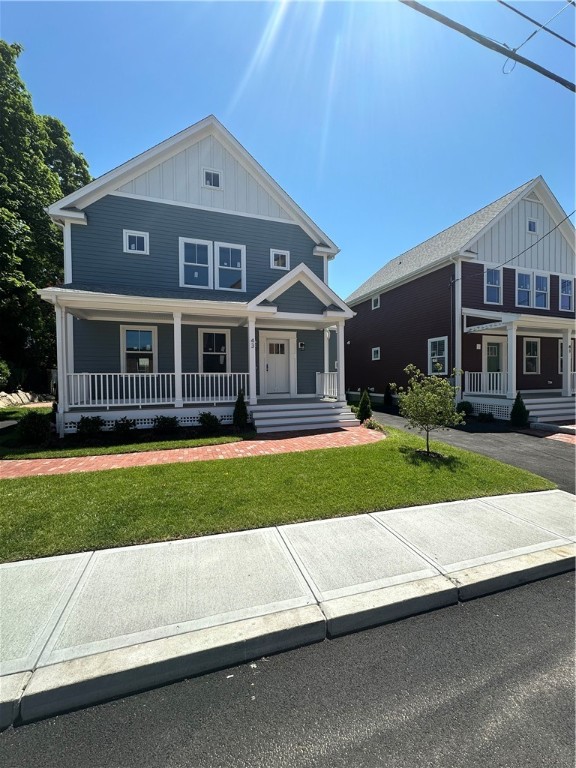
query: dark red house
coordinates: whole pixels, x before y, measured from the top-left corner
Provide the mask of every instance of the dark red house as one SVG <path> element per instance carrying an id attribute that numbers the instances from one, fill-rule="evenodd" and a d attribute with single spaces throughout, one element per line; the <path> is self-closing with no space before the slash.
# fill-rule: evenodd
<path id="1" fill-rule="evenodd" d="M 575 362 L 575 229 L 542 177 L 538 177 L 387 263 L 348 297 L 347 302 L 357 314 L 346 326 L 346 384 L 349 391 L 369 387 L 377 400 L 389 382 L 405 383 L 404 367 L 412 362 L 425 372 L 449 376 L 454 368 L 464 372 L 457 376 L 460 398 L 473 402 L 476 412 L 492 412 L 496 418 L 508 418 L 516 392 L 521 391 L 534 421 L 574 421 Z"/>

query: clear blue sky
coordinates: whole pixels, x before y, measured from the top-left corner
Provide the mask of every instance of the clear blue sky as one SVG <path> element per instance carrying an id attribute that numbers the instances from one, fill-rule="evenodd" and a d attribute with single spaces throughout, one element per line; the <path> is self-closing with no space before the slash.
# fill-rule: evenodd
<path id="1" fill-rule="evenodd" d="M 400 3 L 148 2 L 1 2 L 0 33 L 4 39 L 25 45 L 19 66 L 38 112 L 56 116 L 67 125 L 77 149 L 85 154 L 95 177 L 213 112 L 294 199 L 340 245 L 341 253 L 331 267 L 330 284 L 344 298 L 386 261 L 541 173 L 568 214 L 574 209 L 574 93 L 518 64 L 511 74 L 503 74 L 504 58 Z M 492 0 L 425 4 L 514 49 L 537 28 Z M 574 49 L 541 31 L 520 52 L 569 80 L 574 80 Z M 565 6 L 565 2 L 509 2 L 543 23 Z M 550 26 L 573 41 L 576 9 L 568 6 Z"/>

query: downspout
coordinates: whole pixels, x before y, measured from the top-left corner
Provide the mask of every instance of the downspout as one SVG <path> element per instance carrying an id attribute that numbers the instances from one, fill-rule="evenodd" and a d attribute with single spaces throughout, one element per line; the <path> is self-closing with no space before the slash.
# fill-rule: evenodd
<path id="1" fill-rule="evenodd" d="M 454 275 L 452 283 L 451 300 L 453 331 L 452 337 L 453 341 L 453 355 L 454 367 L 458 372 L 455 377 L 456 397 L 458 401 L 462 399 L 462 310 L 462 262 L 460 258 L 456 258 L 452 256 L 450 260 L 454 265 Z"/>

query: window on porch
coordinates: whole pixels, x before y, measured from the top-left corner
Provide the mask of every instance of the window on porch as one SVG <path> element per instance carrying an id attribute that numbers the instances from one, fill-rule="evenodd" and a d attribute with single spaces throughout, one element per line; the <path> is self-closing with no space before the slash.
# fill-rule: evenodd
<path id="1" fill-rule="evenodd" d="M 540 339 L 530 339 L 524 338 L 524 374 L 540 374 Z"/>
<path id="2" fill-rule="evenodd" d="M 230 370 L 229 349 L 230 349 L 229 338 L 229 331 L 209 330 L 200 330 L 200 372 L 205 373 L 225 373 Z"/>
<path id="3" fill-rule="evenodd" d="M 156 329 L 151 327 L 131 327 L 121 326 L 122 358 L 122 373 L 153 373 L 156 369 Z"/>

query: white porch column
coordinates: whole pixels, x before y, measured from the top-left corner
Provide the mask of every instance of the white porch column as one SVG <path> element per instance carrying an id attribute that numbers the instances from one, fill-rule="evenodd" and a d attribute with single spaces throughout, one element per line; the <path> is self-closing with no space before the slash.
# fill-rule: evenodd
<path id="1" fill-rule="evenodd" d="M 173 312 L 174 351 L 175 394 L 175 407 L 179 408 L 183 407 L 182 384 L 182 353 L 181 326 L 182 312 Z"/>
<path id="2" fill-rule="evenodd" d="M 64 437 L 64 415 L 67 410 L 67 372 L 66 368 L 67 358 L 67 353 L 66 313 L 64 308 L 57 304 L 55 305 L 56 323 L 57 356 L 58 396 L 57 427 L 59 437 Z"/>
<path id="3" fill-rule="evenodd" d="M 257 403 L 256 391 L 257 387 L 256 374 L 256 346 L 255 323 L 255 319 L 253 316 L 249 316 L 248 321 L 248 350 L 249 372 L 249 405 L 256 405 Z"/>
<path id="4" fill-rule="evenodd" d="M 324 364 L 323 371 L 324 373 L 329 372 L 330 368 L 329 367 L 329 355 L 330 333 L 330 329 L 323 329 L 324 339 Z"/>
<path id="5" fill-rule="evenodd" d="M 507 324 L 507 355 L 508 359 L 507 368 L 507 376 L 508 380 L 507 389 L 507 397 L 513 399 L 515 398 L 516 394 L 516 324 L 513 322 Z"/>
<path id="6" fill-rule="evenodd" d="M 562 330 L 562 397 L 569 397 L 571 394 L 571 361 L 572 357 L 570 347 L 573 342 L 571 338 L 571 330 L 568 328 Z"/>
<path id="7" fill-rule="evenodd" d="M 337 330 L 337 346 L 338 350 L 337 354 L 338 368 L 338 400 L 346 402 L 345 381 L 345 349 L 344 332 L 345 320 L 339 320 Z"/>

